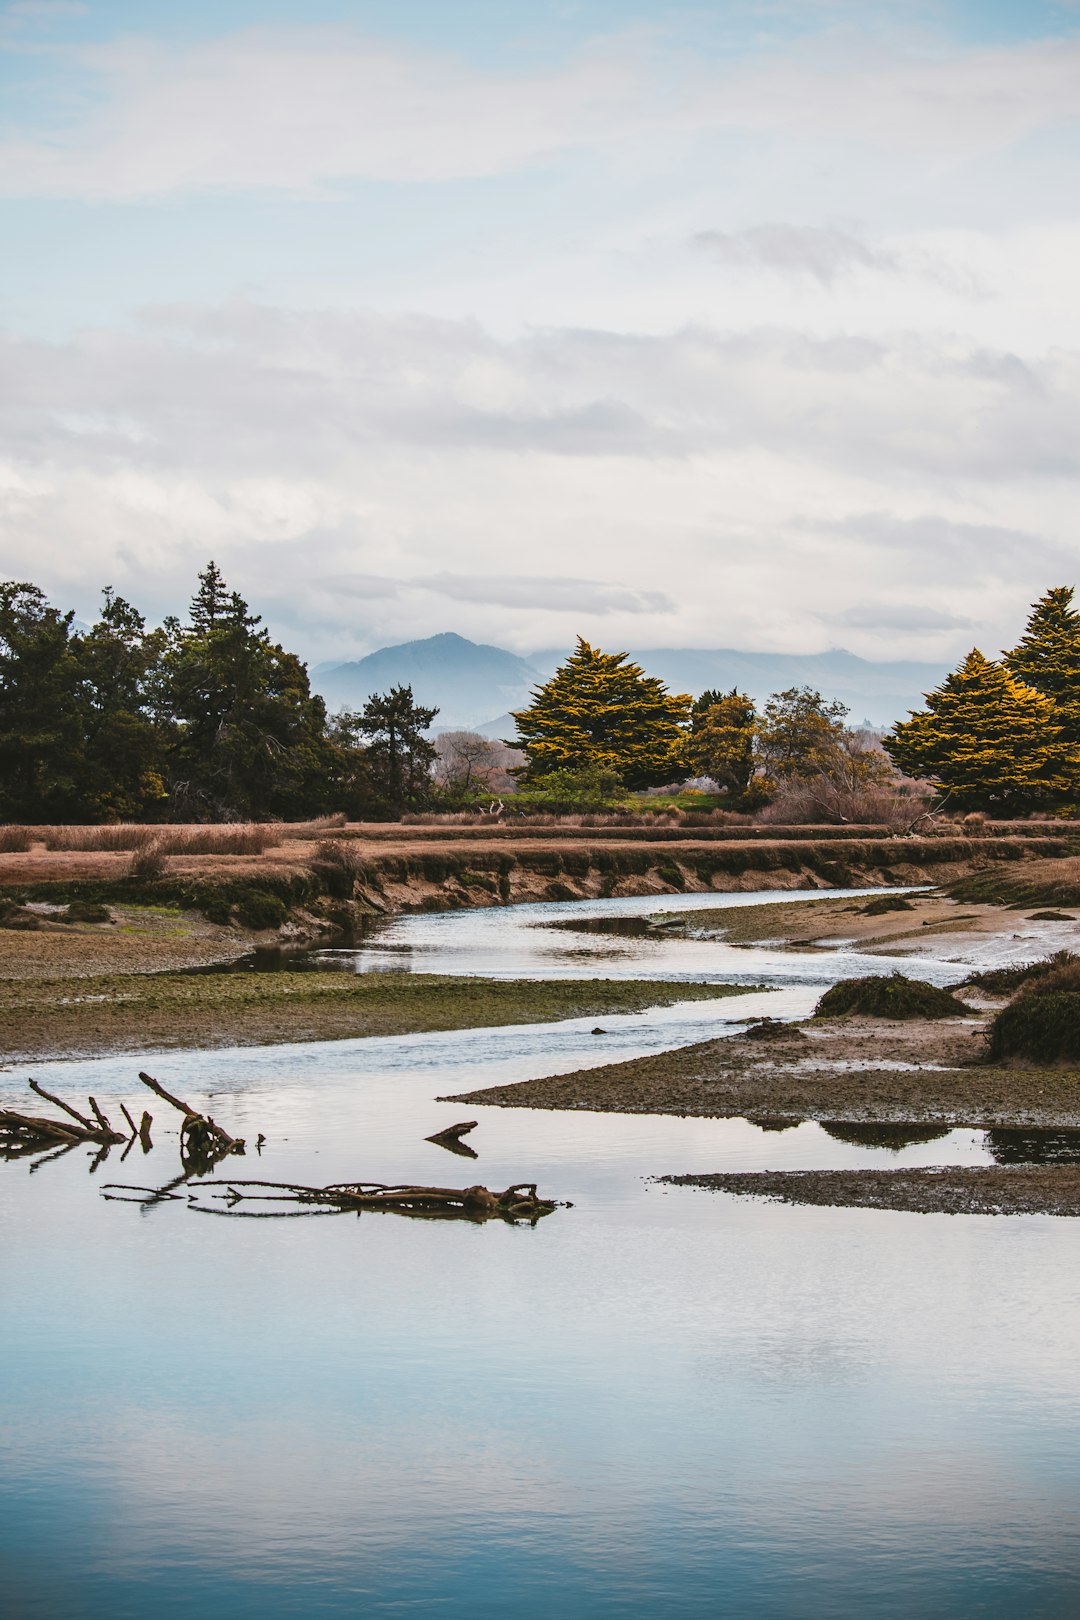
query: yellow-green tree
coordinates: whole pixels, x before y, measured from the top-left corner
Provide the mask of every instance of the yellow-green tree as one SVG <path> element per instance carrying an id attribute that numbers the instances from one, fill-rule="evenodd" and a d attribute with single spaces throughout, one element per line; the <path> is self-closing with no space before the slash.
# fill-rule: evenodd
<path id="1" fill-rule="evenodd" d="M 893 728 L 883 745 L 898 768 L 909 776 L 933 781 L 957 807 L 1020 810 L 1051 802 L 1076 792 L 1080 768 L 1077 747 L 1063 736 L 1052 700 L 1014 677 L 1004 664 L 991 661 L 975 648 L 938 689 L 927 695 L 926 708 Z"/>
<path id="2" fill-rule="evenodd" d="M 649 676 L 624 653 L 606 654 L 579 637 L 576 650 L 548 682 L 536 690 L 529 708 L 512 714 L 518 729 L 517 743 L 528 755 L 527 775 L 531 781 L 554 771 L 578 772 L 598 769 L 616 774 L 628 788 L 636 789 L 668 783 L 687 772 L 686 727 L 692 700 L 689 694 L 672 695 L 658 678 Z"/>
<path id="3" fill-rule="evenodd" d="M 688 753 L 691 768 L 702 775 L 711 777 L 722 791 L 739 795 L 746 794 L 755 770 L 754 740 L 757 716 L 753 700 L 746 694 L 733 689 L 726 693 L 707 691 L 694 705 Z"/>
<path id="4" fill-rule="evenodd" d="M 1053 701 L 1056 707 L 1056 721 L 1064 738 L 1080 745 L 1080 613 L 1072 606 L 1074 593 L 1071 587 L 1057 587 L 1049 590 L 1034 604 L 1024 633 L 1016 648 L 1005 656 L 1004 662 L 1014 676 Z"/>

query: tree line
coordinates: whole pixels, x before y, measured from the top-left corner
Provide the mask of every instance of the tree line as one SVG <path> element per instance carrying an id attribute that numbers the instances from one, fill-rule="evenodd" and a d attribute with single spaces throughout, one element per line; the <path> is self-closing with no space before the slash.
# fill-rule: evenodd
<path id="1" fill-rule="evenodd" d="M 323 699 L 311 691 L 305 664 L 272 640 L 261 622 L 212 561 L 200 575 L 185 621 L 172 616 L 156 629 L 124 598 L 106 589 L 99 619 L 88 629 L 76 629 L 73 613 L 55 609 L 36 585 L 23 582 L 0 583 L 0 820 L 24 822 L 295 819 L 344 810 L 352 819 L 395 817 L 425 793 L 436 749 L 426 734 L 438 710 L 417 705 L 408 686 L 374 696 L 360 709 L 328 717 Z"/>
<path id="2" fill-rule="evenodd" d="M 975 649 L 911 717 L 884 735 L 847 724 L 848 709 L 806 686 L 775 693 L 760 707 L 743 691 L 673 694 L 623 653 L 606 653 L 584 640 L 514 718 L 518 734 L 501 746 L 467 731 L 428 736 L 438 709 L 417 704 L 409 686 L 372 696 L 362 708 L 328 716 L 301 660 L 278 644 L 212 561 L 201 574 L 186 617 L 150 629 L 134 606 L 107 589 L 97 623 L 80 629 L 32 583 L 0 583 L 0 820 L 29 822 L 290 820 L 343 811 L 351 819 L 391 819 L 424 806 L 469 807 L 488 792 L 515 789 L 515 806 L 549 810 L 602 809 L 635 792 L 705 777 L 732 808 L 793 820 L 881 820 L 888 804 L 932 789 L 957 808 L 1014 812 L 1080 803 L 1080 620 L 1070 587 L 1052 588 L 1035 604 L 1019 645 L 996 663 Z"/>

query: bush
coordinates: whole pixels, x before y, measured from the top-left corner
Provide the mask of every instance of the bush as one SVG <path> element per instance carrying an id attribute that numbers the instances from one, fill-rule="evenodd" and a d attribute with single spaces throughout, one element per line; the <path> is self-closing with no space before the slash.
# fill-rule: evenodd
<path id="1" fill-rule="evenodd" d="M 1065 969 L 1080 968 L 1080 959 L 1068 950 L 1062 950 L 1045 959 L 1017 964 L 1010 967 L 986 970 L 971 974 L 965 982 L 970 987 L 982 989 L 991 994 L 1010 994 L 1029 984 L 1041 982 Z"/>
<path id="2" fill-rule="evenodd" d="M 166 854 L 160 843 L 153 841 L 135 849 L 129 868 L 130 877 L 144 881 L 153 881 L 161 878 L 169 868 Z"/>
<path id="3" fill-rule="evenodd" d="M 973 1011 L 949 991 L 905 976 L 897 972 L 889 976 L 871 976 L 840 981 L 824 993 L 815 1009 L 815 1017 L 836 1017 L 856 1015 L 896 1019 L 925 1018 L 935 1019 L 962 1015 Z"/>
<path id="4" fill-rule="evenodd" d="M 288 915 L 288 908 L 280 897 L 253 887 L 243 895 L 237 904 L 237 915 L 243 925 L 252 930 L 262 930 L 280 927 Z"/>
<path id="5" fill-rule="evenodd" d="M 323 893 L 338 899 L 352 899 L 356 882 L 363 869 L 362 858 L 355 847 L 341 840 L 323 840 L 317 846 L 310 868 Z"/>
<path id="6" fill-rule="evenodd" d="M 657 868 L 657 876 L 666 884 L 681 891 L 685 888 L 685 877 L 679 867 L 673 864 L 666 864 Z"/>
<path id="7" fill-rule="evenodd" d="M 989 1057 L 993 1060 L 1021 1057 L 1038 1064 L 1080 1060 L 1080 989 L 1045 989 L 1040 985 L 1018 997 L 996 1015 L 989 1030 Z M 1080 970 L 1073 976 L 1080 981 Z"/>

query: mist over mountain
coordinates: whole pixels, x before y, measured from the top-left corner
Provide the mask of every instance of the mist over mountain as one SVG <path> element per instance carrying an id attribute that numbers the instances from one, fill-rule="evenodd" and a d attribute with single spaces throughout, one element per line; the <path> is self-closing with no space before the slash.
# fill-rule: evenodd
<path id="1" fill-rule="evenodd" d="M 570 649 L 544 649 L 525 658 L 495 646 L 474 643 L 453 632 L 380 649 L 357 661 L 316 667 L 311 681 L 332 709 L 360 707 L 371 695 L 397 685 L 411 685 L 417 702 L 440 709 L 434 728 L 470 728 L 500 736 L 512 735 L 508 711 L 525 706 L 535 685 L 549 677 Z M 891 724 L 922 704 L 924 693 L 939 684 L 948 670 L 946 665 L 910 661 L 872 662 L 839 648 L 818 654 L 757 653 L 725 649 L 660 649 L 633 650 L 631 656 L 675 691 L 697 695 L 707 688 L 744 690 L 759 702 L 775 691 L 806 684 L 847 705 L 852 723 Z"/>

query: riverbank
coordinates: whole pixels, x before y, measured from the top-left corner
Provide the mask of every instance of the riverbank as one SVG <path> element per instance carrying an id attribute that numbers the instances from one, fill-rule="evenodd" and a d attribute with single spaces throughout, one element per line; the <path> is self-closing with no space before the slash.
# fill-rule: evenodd
<path id="1" fill-rule="evenodd" d="M 403 973 L 302 972 L 114 974 L 62 979 L 0 979 L 0 1065 L 54 1058 L 178 1048 L 192 1049 L 397 1035 L 592 1018 L 738 994 L 729 986 L 606 980 L 504 980 Z"/>

